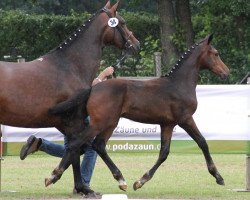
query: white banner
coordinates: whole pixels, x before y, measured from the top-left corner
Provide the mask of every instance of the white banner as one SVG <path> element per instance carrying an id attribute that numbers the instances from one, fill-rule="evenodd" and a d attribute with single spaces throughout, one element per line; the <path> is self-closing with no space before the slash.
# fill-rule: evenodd
<path id="1" fill-rule="evenodd" d="M 197 90 L 198 108 L 194 115 L 194 119 L 203 136 L 208 140 L 250 140 L 250 85 L 198 85 Z M 159 125 L 138 123 L 127 119 L 121 118 L 118 125 L 114 131 L 113 135 L 110 139 L 115 140 L 160 140 L 160 129 Z M 29 136 L 33 135 L 53 141 L 58 141 L 63 140 L 63 135 L 54 128 L 42 128 L 36 129 L 20 128 L 8 126 L 2 126 L 3 140 L 5 142 L 21 142 L 26 141 Z M 189 140 L 191 139 L 185 131 L 178 126 L 176 126 L 173 135 L 173 139 L 178 140 Z"/>

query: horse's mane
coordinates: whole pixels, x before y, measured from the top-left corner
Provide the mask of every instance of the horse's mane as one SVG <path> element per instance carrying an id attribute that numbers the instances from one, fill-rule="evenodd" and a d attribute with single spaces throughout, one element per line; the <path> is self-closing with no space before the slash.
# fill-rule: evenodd
<path id="1" fill-rule="evenodd" d="M 80 26 L 70 35 L 57 47 L 50 51 L 49 53 L 51 53 L 57 50 L 61 50 L 73 43 L 76 39 L 77 38 L 87 30 L 94 20 L 96 18 L 97 14 L 101 13 L 104 10 L 102 9 L 101 9 L 95 13 L 86 21 Z"/>
<path id="2" fill-rule="evenodd" d="M 162 76 L 163 77 L 167 77 L 171 76 L 176 69 L 180 68 L 184 60 L 188 58 L 199 45 L 200 44 L 204 42 L 205 40 L 205 39 L 203 40 L 198 43 L 196 43 L 193 45 L 182 54 L 175 64 L 169 71 L 166 75 Z"/>

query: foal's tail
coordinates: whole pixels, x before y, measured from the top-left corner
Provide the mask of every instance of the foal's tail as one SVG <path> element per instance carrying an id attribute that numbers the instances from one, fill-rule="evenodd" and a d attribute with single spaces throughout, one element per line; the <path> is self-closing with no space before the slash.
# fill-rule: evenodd
<path id="1" fill-rule="evenodd" d="M 87 88 L 79 90 L 75 93 L 75 94 L 65 101 L 62 102 L 49 109 L 49 114 L 54 115 L 67 115 L 72 113 L 76 111 L 86 111 L 86 106 L 91 90 L 91 88 L 85 89 Z"/>

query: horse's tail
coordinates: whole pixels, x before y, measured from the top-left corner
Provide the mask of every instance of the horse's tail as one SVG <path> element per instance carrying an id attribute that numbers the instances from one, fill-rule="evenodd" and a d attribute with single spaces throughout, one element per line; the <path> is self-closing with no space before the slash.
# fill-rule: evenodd
<path id="1" fill-rule="evenodd" d="M 53 107 L 49 109 L 49 114 L 54 115 L 59 115 L 70 114 L 76 111 L 77 109 L 79 112 L 79 109 L 83 111 L 84 110 L 86 109 L 86 105 L 91 91 L 91 88 L 87 88 L 89 89 L 84 89 L 78 90 L 75 94 L 65 101 L 61 102 Z"/>

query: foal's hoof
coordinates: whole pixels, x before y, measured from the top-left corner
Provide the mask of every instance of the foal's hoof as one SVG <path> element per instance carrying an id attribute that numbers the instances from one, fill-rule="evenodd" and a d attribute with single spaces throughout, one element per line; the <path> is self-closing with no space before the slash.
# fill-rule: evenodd
<path id="1" fill-rule="evenodd" d="M 133 188 L 135 191 L 143 186 L 143 183 L 142 185 L 140 181 L 136 181 L 133 185 Z"/>
<path id="2" fill-rule="evenodd" d="M 52 184 L 53 182 L 51 178 L 45 178 L 45 185 L 46 187 Z"/>
<path id="3" fill-rule="evenodd" d="M 128 190 L 127 189 L 127 185 L 119 185 L 119 188 L 124 191 Z"/>
<path id="4" fill-rule="evenodd" d="M 217 184 L 221 185 L 225 185 L 224 181 L 221 177 L 221 179 L 218 179 L 216 180 Z"/>

